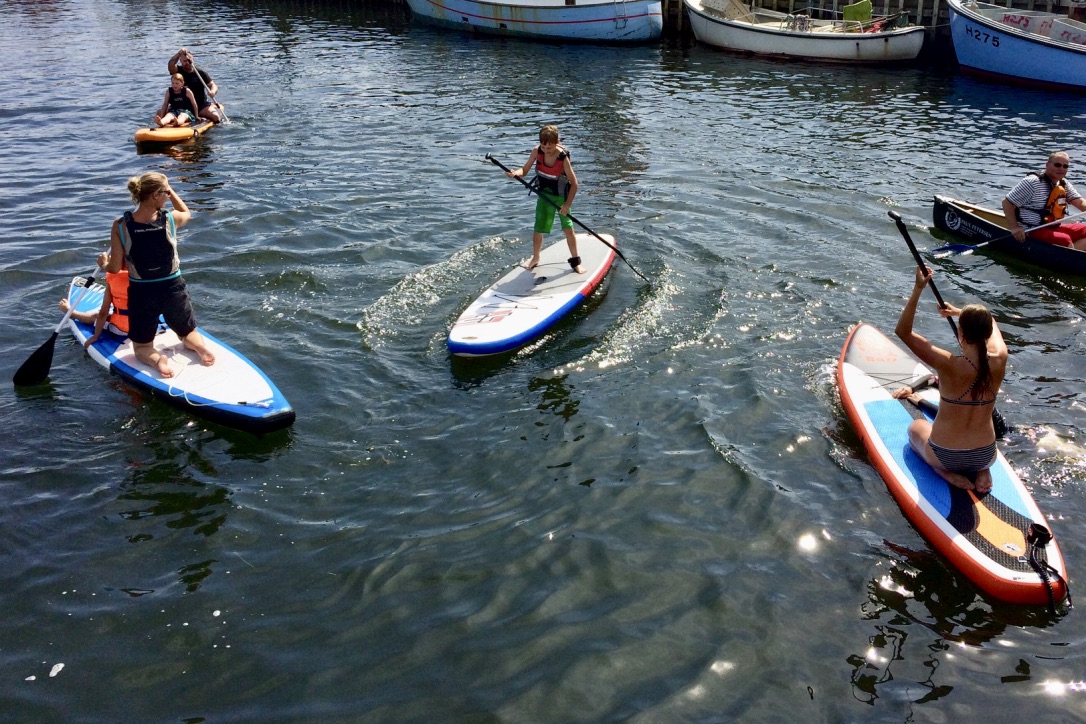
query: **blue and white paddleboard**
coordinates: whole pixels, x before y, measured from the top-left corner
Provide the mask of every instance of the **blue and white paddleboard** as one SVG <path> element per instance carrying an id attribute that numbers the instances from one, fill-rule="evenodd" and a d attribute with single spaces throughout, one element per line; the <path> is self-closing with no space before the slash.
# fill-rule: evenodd
<path id="1" fill-rule="evenodd" d="M 264 433 L 288 427 L 295 421 L 295 412 L 281 393 L 265 374 L 247 358 L 201 329 L 203 335 L 216 360 L 212 366 L 203 366 L 195 353 L 187 349 L 173 331 L 162 325 L 155 341 L 155 349 L 168 357 L 175 376 L 164 379 L 157 369 L 143 364 L 135 358 L 131 342 L 106 332 L 87 350 L 91 358 L 132 385 L 170 404 L 220 424 L 255 433 Z M 78 312 L 98 312 L 103 298 L 105 288 L 97 282 L 86 288 L 86 277 L 76 277 L 70 286 L 69 297 Z M 93 334 L 93 326 L 71 318 L 68 325 L 76 339 L 82 344 Z"/>
<path id="2" fill-rule="evenodd" d="M 891 392 L 903 386 L 918 388 L 932 377 L 933 372 L 903 347 L 869 324 L 857 324 L 844 344 L 838 365 L 838 384 L 843 408 L 858 433 L 873 464 L 907 518 L 929 543 L 977 586 L 997 599 L 1020 604 L 1059 604 L 1067 594 L 1067 574 L 1061 552 L 1054 538 L 1034 549 L 1028 541 L 1031 524 L 1048 525 L 1034 499 L 1001 452 L 990 470 L 994 485 L 989 493 L 981 495 L 949 485 L 910 446 L 907 429 L 913 419 L 925 413 L 906 401 L 892 398 Z M 1035 563 L 1044 562 L 1052 568 L 1042 575 L 1029 560 L 1033 552 Z M 938 402 L 938 391 L 929 387 L 925 392 L 930 402 Z"/>
<path id="3" fill-rule="evenodd" d="M 450 329 L 446 346 L 452 354 L 460 356 L 478 356 L 498 354 L 516 349 L 539 337 L 583 302 L 600 285 L 613 263 L 617 252 L 592 235 L 577 234 L 577 247 L 585 273 L 579 275 L 568 265 L 569 251 L 565 239 L 543 249 L 537 266 L 531 271 L 519 265 L 487 289 L 463 312 Z M 613 236 L 603 234 L 604 238 L 612 245 L 616 244 Z"/>

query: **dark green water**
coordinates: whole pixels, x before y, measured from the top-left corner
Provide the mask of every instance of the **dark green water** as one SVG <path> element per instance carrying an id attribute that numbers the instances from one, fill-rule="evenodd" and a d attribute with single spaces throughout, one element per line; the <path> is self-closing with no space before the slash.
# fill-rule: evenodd
<path id="1" fill-rule="evenodd" d="M 864 319 L 889 330 L 912 283 L 912 262 L 886 211 L 899 210 L 925 249 L 945 243 L 929 233 L 931 195 L 944 192 L 992 205 L 1052 147 L 1077 151 L 1086 122 L 1081 98 L 1002 87 L 923 67 L 860 69 L 770 63 L 692 47 L 566 47 L 474 38 L 412 25 L 404 9 L 375 3 L 0 2 L 0 277 L 10 315 L 0 334 L 8 377 L 60 320 L 56 304 L 72 274 L 89 272 L 127 198 L 128 175 L 163 170 L 197 213 L 183 234 L 182 260 L 201 325 L 258 362 L 298 409 L 294 429 L 260 439 L 207 424 L 133 392 L 106 375 L 63 334 L 46 389 L 0 391 L 3 590 L 0 632 L 0 710 L 14 721 L 998 721 L 1086 719 L 1083 619 L 993 603 L 933 555 L 897 509 L 839 409 L 831 373 L 849 325 Z M 1001 446 L 1051 518 L 1073 577 L 1084 564 L 1083 334 L 1086 282 L 978 255 L 933 262 L 942 295 L 956 304 L 978 299 L 996 310 L 1012 351 L 1002 410 L 1019 429 Z M 483 157 L 519 166 L 546 122 L 558 122 L 583 186 L 573 212 L 596 231 L 613 233 L 647 285 L 622 264 L 581 314 L 533 349 L 492 362 L 453 362 L 444 349 L 446 327 L 485 286 L 528 254 L 533 201 Z M 213 73 L 233 122 L 168 153 L 137 155 L 130 135 L 153 114 L 167 83 L 166 59 L 184 45 Z M 920 328 L 948 346 L 947 327 L 926 305 Z"/>

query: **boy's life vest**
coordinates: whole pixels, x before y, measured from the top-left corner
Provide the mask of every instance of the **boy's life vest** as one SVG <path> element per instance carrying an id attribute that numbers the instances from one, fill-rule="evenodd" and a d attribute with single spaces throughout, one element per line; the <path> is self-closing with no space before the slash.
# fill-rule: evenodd
<path id="1" fill-rule="evenodd" d="M 176 228 L 172 212 L 162 209 L 153 223 L 145 224 L 135 221 L 131 212 L 126 212 L 118 225 L 130 281 L 137 282 L 162 281 L 180 276 L 179 261 L 176 246 Z"/>
<path id="2" fill-rule="evenodd" d="M 536 175 L 532 183 L 535 188 L 548 191 L 564 199 L 568 197 L 569 185 L 569 180 L 564 171 L 564 160 L 569 157 L 569 152 L 559 146 L 559 151 L 555 162 L 549 166 L 545 164 L 545 154 L 538 145 L 536 151 Z"/>

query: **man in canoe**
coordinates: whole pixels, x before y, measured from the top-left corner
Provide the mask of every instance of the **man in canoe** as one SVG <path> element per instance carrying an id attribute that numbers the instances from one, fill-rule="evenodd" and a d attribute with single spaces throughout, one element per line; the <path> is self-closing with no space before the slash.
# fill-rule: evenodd
<path id="1" fill-rule="evenodd" d="M 184 85 L 193 92 L 197 105 L 199 116 L 219 124 L 223 120 L 219 105 L 215 100 L 218 90 L 218 86 L 207 71 L 196 67 L 193 54 L 185 48 L 181 48 L 178 52 L 173 55 L 168 62 L 168 69 L 170 74 L 180 73 L 184 80 Z"/>
<path id="2" fill-rule="evenodd" d="M 1033 227 L 1057 221 L 1065 216 L 1067 205 L 1086 212 L 1086 200 L 1066 178 L 1069 166 L 1069 154 L 1061 151 L 1050 154 L 1043 172 L 1030 174 L 1016 184 L 1003 200 L 1002 205 L 1009 229 L 1017 241 L 1024 242 L 1027 237 L 1023 227 Z M 1046 243 L 1086 250 L 1086 223 L 1064 223 L 1030 231 L 1030 239 Z"/>

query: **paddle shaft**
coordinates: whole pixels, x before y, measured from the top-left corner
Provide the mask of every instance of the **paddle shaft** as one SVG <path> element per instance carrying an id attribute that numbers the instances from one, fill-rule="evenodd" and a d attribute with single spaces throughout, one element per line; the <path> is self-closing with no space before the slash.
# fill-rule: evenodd
<path id="1" fill-rule="evenodd" d="M 576 218 L 571 214 L 567 215 L 569 219 L 580 226 L 604 244 L 610 248 L 641 278 L 648 283 L 650 281 L 636 269 L 632 265 L 618 248 L 604 239 L 598 234 Z M 513 176 L 532 193 L 536 194 L 560 211 L 561 206 L 545 195 L 540 194 L 538 190 L 520 176 Z M 513 172 L 490 154 L 486 154 L 485 158 L 509 174 Z"/>
<path id="2" fill-rule="evenodd" d="M 918 266 L 926 275 L 927 267 L 914 244 L 910 236 L 907 228 L 900 215 L 894 211 L 889 211 L 888 214 L 894 221 L 897 227 L 907 244 Z M 939 292 L 935 284 L 934 279 L 929 279 L 928 284 L 937 300 L 940 307 L 945 309 L 946 305 Z M 956 339 L 958 333 L 957 326 L 952 317 L 946 317 L 953 331 Z"/>
<path id="3" fill-rule="evenodd" d="M 1014 233 L 1007 233 L 975 245 L 949 245 L 941 249 L 951 253 L 958 254 L 979 249 L 991 243 L 1005 240 L 1014 237 Z M 1062 224 L 1071 219 L 1080 217 L 1086 215 L 1086 210 L 1050 222 L 1023 229 L 1023 233 L 1028 234 L 1034 231 Z M 941 251 L 936 249 L 935 252 Z"/>
<path id="4" fill-rule="evenodd" d="M 197 66 L 193 62 L 193 68 L 196 75 L 199 79 L 204 89 L 205 93 L 219 108 L 224 122 L 230 122 L 223 105 L 217 101 L 214 94 L 212 94 Z"/>

